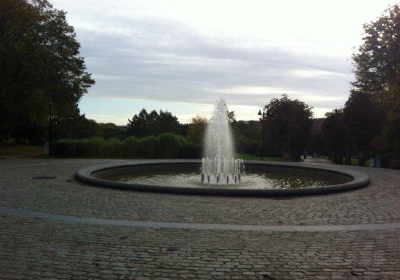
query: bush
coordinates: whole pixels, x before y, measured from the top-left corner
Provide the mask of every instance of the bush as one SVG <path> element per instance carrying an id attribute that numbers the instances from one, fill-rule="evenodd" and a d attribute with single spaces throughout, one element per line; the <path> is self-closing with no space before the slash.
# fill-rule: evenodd
<path id="1" fill-rule="evenodd" d="M 158 139 L 154 136 L 146 136 L 148 137 L 141 138 L 139 142 L 139 156 L 145 158 L 156 158 L 158 155 Z"/>
<path id="2" fill-rule="evenodd" d="M 201 145 L 190 143 L 189 142 L 185 145 L 181 146 L 181 148 L 179 152 L 179 158 L 190 159 L 197 159 L 201 158 L 202 154 L 202 149 Z"/>
<path id="3" fill-rule="evenodd" d="M 103 146 L 105 141 L 100 137 L 92 137 L 94 138 L 85 139 L 78 141 L 76 141 L 77 146 L 76 148 L 77 152 L 77 156 L 87 156 L 98 157 L 102 155 Z"/>
<path id="4" fill-rule="evenodd" d="M 54 156 L 63 157 L 72 157 L 76 156 L 76 146 L 73 140 L 64 140 L 66 141 L 62 141 L 55 143 L 53 143 L 52 148 L 53 149 L 52 152 Z"/>
<path id="5" fill-rule="evenodd" d="M 158 139 L 159 143 L 159 156 L 165 158 L 178 158 L 179 156 L 179 152 L 181 148 L 182 144 L 182 138 L 180 142 L 178 138 L 178 137 L 171 133 L 165 133 L 161 135 L 160 135 Z"/>
<path id="6" fill-rule="evenodd" d="M 256 154 L 260 147 L 260 143 L 259 142 L 248 138 L 242 135 L 239 136 L 236 143 L 236 148 L 239 153 L 249 154 L 254 155 Z"/>
<path id="7" fill-rule="evenodd" d="M 149 136 L 139 139 L 135 137 L 130 137 L 122 141 L 117 138 L 113 138 L 106 140 L 100 137 L 95 137 L 87 139 L 77 140 L 63 140 L 53 144 L 53 155 L 61 157 L 89 157 L 120 158 L 186 158 L 188 159 L 201 157 L 201 146 L 190 143 L 182 136 L 169 133 L 165 133 L 157 137 L 153 136 Z"/>
<path id="8" fill-rule="evenodd" d="M 121 142 L 118 138 L 112 138 L 106 141 L 103 141 L 102 150 L 101 148 L 100 154 L 101 156 L 110 157 L 122 157 L 123 155 L 122 143 Z"/>
<path id="9" fill-rule="evenodd" d="M 129 137 L 122 142 L 122 148 L 123 154 L 121 154 L 125 157 L 132 158 L 138 157 L 139 156 L 140 148 L 140 143 L 138 138 L 134 137 Z"/>

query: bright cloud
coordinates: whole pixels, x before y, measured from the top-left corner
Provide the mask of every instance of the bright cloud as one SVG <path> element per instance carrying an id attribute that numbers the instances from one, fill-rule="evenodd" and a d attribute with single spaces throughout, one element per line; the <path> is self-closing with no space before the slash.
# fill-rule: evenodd
<path id="1" fill-rule="evenodd" d="M 90 114 L 95 119 L 103 122 L 109 120 L 122 124 L 143 106 L 150 110 L 153 103 L 176 114 L 183 121 L 190 121 L 191 115 L 200 112 L 208 115 L 216 98 L 224 98 L 230 107 L 235 109 L 238 119 L 256 119 L 255 111 L 262 105 L 285 94 L 306 102 L 315 109 L 315 116 L 323 116 L 325 112 L 344 105 L 349 93 L 350 83 L 353 79 L 351 60 L 352 48 L 361 44 L 362 24 L 376 19 L 385 8 L 398 2 L 390 0 L 374 1 L 355 0 L 319 1 L 315 0 L 295 1 L 228 1 L 142 0 L 138 1 L 122 0 L 117 1 L 95 0 L 52 0 L 56 8 L 66 10 L 69 23 L 75 27 L 89 72 L 93 73 L 96 82 L 80 105 L 82 112 Z M 116 110 L 111 114 L 105 113 L 107 106 L 91 106 L 88 101 L 104 104 L 111 100 L 125 110 Z M 136 104 L 130 110 L 126 105 L 126 100 L 130 100 Z"/>

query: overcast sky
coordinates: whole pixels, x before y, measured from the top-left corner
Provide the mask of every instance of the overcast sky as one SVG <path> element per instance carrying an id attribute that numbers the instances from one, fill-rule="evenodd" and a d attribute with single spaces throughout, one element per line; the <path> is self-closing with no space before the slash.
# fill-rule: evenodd
<path id="1" fill-rule="evenodd" d="M 269 103 L 270 99 L 287 93 L 290 98 L 297 98 L 312 106 L 316 117 L 323 117 L 325 112 L 343 106 L 349 94 L 350 84 L 353 79 L 351 56 L 362 42 L 363 24 L 377 19 L 384 10 L 399 1 L 381 0 L 337 0 L 333 1 L 313 0 L 272 1 L 266 0 L 225 1 L 151 0 L 136 1 L 132 0 L 53 0 L 54 7 L 67 11 L 67 20 L 75 29 L 88 70 L 97 81 L 80 103 L 81 112 L 99 122 L 112 122 L 123 125 L 130 118 L 144 108 L 148 110 L 167 110 L 178 116 L 180 122 L 188 122 L 197 114 L 209 116 L 215 100 L 219 98 L 225 99 L 230 110 L 234 110 L 238 120 L 257 119 L 257 112 L 260 106 Z"/>

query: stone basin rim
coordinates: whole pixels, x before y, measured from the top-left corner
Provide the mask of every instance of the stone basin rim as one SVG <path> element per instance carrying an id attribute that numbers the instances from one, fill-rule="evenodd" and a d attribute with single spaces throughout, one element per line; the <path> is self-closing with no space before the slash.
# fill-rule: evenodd
<path id="1" fill-rule="evenodd" d="M 268 166 L 287 168 L 303 169 L 326 172 L 334 174 L 338 174 L 351 177 L 351 181 L 345 183 L 321 187 L 313 188 L 285 189 L 227 189 L 215 187 L 203 188 L 181 187 L 141 184 L 137 184 L 107 180 L 95 176 L 94 174 L 100 174 L 105 171 L 109 172 L 115 169 L 145 166 L 170 165 L 175 165 L 200 164 L 202 160 L 150 160 L 148 161 L 127 161 L 116 163 L 111 163 L 92 165 L 78 170 L 75 174 L 75 178 L 80 182 L 96 186 L 114 189 L 129 190 L 133 191 L 177 194 L 196 195 L 230 196 L 265 197 L 299 196 L 310 195 L 318 195 L 334 193 L 353 190 L 368 186 L 370 182 L 369 176 L 362 172 L 350 169 L 345 170 L 336 168 L 333 166 L 319 166 L 301 163 L 277 162 L 270 162 L 249 160 L 245 161 L 245 165 Z"/>

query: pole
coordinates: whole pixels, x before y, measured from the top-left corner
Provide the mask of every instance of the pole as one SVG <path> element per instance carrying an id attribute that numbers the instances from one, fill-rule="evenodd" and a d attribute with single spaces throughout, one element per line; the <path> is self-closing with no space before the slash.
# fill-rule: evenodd
<path id="1" fill-rule="evenodd" d="M 264 130 L 263 119 L 264 115 L 260 120 L 262 130 L 261 131 L 261 152 L 260 150 L 261 154 L 261 161 L 265 160 L 264 159 L 264 154 L 263 156 L 264 150 Z"/>
<path id="2" fill-rule="evenodd" d="M 53 135 L 53 131 L 52 114 L 52 108 L 50 103 L 49 106 L 49 129 L 48 133 L 49 147 L 49 156 L 53 155 L 52 154 L 52 145 Z"/>

